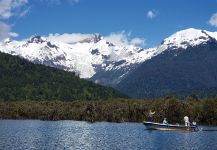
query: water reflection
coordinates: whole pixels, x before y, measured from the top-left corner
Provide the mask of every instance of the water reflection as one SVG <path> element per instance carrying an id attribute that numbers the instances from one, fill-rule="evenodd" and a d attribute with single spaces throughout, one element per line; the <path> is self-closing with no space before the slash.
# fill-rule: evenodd
<path id="1" fill-rule="evenodd" d="M 145 129 L 142 124 L 134 123 L 123 123 L 119 124 L 115 123 L 91 123 L 75 121 L 58 121 L 54 122 L 50 121 L 44 121 L 32 120 L 26 121 L 4 120 L 0 120 L 0 149 L 4 149 L 8 150 L 15 149 L 58 149 L 91 149 L 95 150 L 100 149 L 122 149 L 126 150 L 137 149 L 179 149 L 183 150 L 188 149 L 217 149 L 217 136 L 216 132 L 181 132 L 155 131 L 151 132 Z"/>

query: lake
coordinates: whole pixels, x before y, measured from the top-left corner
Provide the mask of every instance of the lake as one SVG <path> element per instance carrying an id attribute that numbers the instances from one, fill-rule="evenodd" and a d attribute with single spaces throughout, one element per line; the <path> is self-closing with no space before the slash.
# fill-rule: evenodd
<path id="1" fill-rule="evenodd" d="M 90 123 L 79 121 L 50 121 L 28 120 L 0 120 L 0 150 L 13 150 L 36 149 L 45 150 L 54 149 L 61 150 L 66 149 L 98 150 L 105 149 L 112 150 L 121 149 L 126 150 L 149 149 L 157 150 L 160 149 L 172 149 L 183 150 L 187 149 L 196 150 L 204 150 L 202 149 L 211 150 L 217 150 L 217 131 L 182 132 L 178 131 L 150 131 L 146 130 L 142 123 L 110 123 L 104 122 L 94 123 Z"/>

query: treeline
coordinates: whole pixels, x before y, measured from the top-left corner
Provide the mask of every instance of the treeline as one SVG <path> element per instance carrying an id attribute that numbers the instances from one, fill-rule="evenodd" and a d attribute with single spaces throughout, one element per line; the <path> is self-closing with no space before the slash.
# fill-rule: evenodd
<path id="1" fill-rule="evenodd" d="M 73 73 L 68 72 L 38 64 L 34 64 L 28 61 L 15 56 L 13 56 L 6 54 L 0 53 L 0 100 L 25 100 L 29 99 L 34 100 L 63 100 L 67 101 L 76 100 L 106 100 L 112 98 L 127 98 L 127 96 L 112 88 L 98 85 L 90 81 L 83 80 L 78 77 Z"/>
<path id="2" fill-rule="evenodd" d="M 73 101 L 69 102 L 57 101 L 14 101 L 10 102 L 4 101 L 0 102 L 0 119 L 30 119 L 53 120 L 78 120 L 94 122 L 96 121 L 119 122 L 141 122 L 145 120 L 149 111 L 150 110 L 155 111 L 154 120 L 157 122 L 161 122 L 165 116 L 170 123 L 178 123 L 183 124 L 183 116 L 188 115 L 191 122 L 194 121 L 198 122 L 200 124 L 213 125 L 217 125 L 217 97 L 199 100 L 193 97 L 186 100 L 179 100 L 173 97 L 167 97 L 163 99 L 153 100 L 126 100 L 122 99 L 103 101 Z"/>

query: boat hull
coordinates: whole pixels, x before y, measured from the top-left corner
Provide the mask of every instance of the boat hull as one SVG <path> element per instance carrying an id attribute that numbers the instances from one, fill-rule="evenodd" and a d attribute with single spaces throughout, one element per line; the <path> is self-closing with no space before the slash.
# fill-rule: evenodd
<path id="1" fill-rule="evenodd" d="M 198 127 L 196 126 L 191 126 L 177 125 L 169 124 L 165 124 L 150 122 L 143 122 L 143 123 L 146 127 L 146 129 L 150 130 L 154 130 L 169 131 L 191 131 L 193 132 L 198 131 Z"/>

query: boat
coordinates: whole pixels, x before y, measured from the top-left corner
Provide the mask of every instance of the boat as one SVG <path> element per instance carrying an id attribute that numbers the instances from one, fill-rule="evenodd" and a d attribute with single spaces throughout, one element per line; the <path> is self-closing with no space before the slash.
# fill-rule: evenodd
<path id="1" fill-rule="evenodd" d="M 189 131 L 194 132 L 199 131 L 199 130 L 197 126 L 198 125 L 192 125 L 188 126 L 176 124 L 167 124 L 159 123 L 144 121 L 143 123 L 146 127 L 147 130 L 154 130 L 169 131 Z"/>

